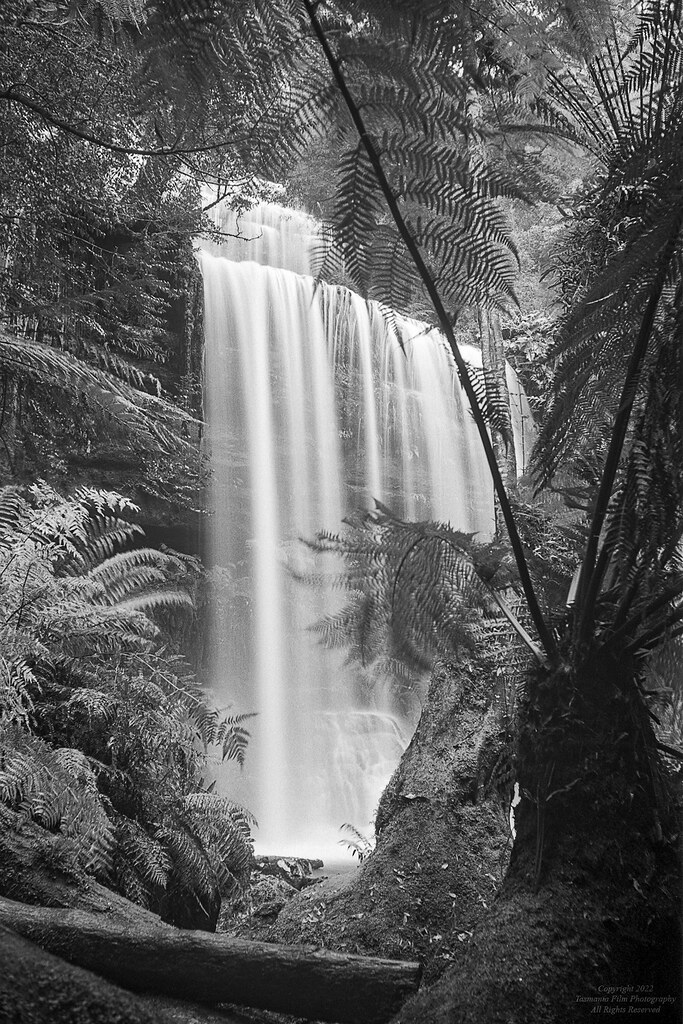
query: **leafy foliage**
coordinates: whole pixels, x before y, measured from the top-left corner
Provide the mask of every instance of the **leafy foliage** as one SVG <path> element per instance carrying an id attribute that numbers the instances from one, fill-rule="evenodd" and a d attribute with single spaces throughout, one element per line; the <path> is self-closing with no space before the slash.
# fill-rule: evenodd
<path id="1" fill-rule="evenodd" d="M 544 426 L 538 460 L 544 480 L 581 457 L 594 440 L 589 422 L 604 422 L 615 414 L 620 380 L 648 299 L 659 277 L 664 273 L 662 300 L 654 326 L 644 373 L 655 372 L 659 351 L 670 344 L 680 329 L 680 238 L 681 181 L 680 50 L 681 24 L 678 6 L 645 4 L 641 18 L 623 38 L 607 39 L 587 70 L 592 90 L 576 97 L 575 118 L 585 132 L 599 119 L 603 172 L 577 208 L 572 233 L 557 272 L 565 294 L 571 301 L 555 352 L 559 360 L 552 410 Z M 641 389 L 640 412 L 648 389 Z"/>
<path id="2" fill-rule="evenodd" d="M 62 498 L 44 484 L 23 492 L 13 487 L 0 492 L 0 609 L 3 637 L 2 677 L 0 681 L 0 800 L 45 827 L 74 838 L 81 864 L 141 903 L 162 910 L 169 919 L 177 919 L 177 903 L 198 900 L 210 920 L 217 892 L 246 884 L 251 856 L 250 814 L 226 799 L 205 790 L 201 777 L 210 758 L 243 760 L 248 737 L 244 715 L 226 717 L 206 705 L 203 694 L 168 638 L 192 612 L 187 561 L 163 551 L 128 546 L 142 531 L 127 518 L 136 508 L 118 494 L 82 488 L 70 499 Z"/>
<path id="3" fill-rule="evenodd" d="M 3 475 L 19 480 L 49 474 L 57 482 L 82 478 L 83 466 L 97 461 L 124 464 L 140 488 L 165 499 L 163 479 L 196 478 L 198 425 L 186 410 L 199 411 L 188 380 L 196 277 L 191 241 L 202 225 L 199 182 L 212 169 L 235 165 L 225 148 L 239 132 L 241 99 L 224 108 L 205 94 L 189 56 L 168 29 L 162 8 L 141 2 L 101 3 L 9 0 L 0 13 L 0 122 L 4 145 L 0 157 L 0 372 L 2 383 L 0 433 L 3 443 Z M 233 95 L 225 71 L 213 64 L 212 89 L 223 85 L 222 97 Z"/>
<path id="4" fill-rule="evenodd" d="M 310 18 L 314 7 L 329 40 L 333 40 L 334 55 L 389 179 L 395 201 L 400 205 L 450 309 L 456 314 L 467 301 L 489 302 L 511 293 L 516 257 L 510 232 L 496 200 L 502 196 L 527 196 L 520 177 L 508 171 L 503 160 L 495 167 L 479 159 L 468 141 L 478 133 L 468 109 L 473 47 L 487 20 L 471 12 L 441 18 L 438 5 L 411 3 L 392 5 L 381 2 L 314 5 L 285 0 L 273 5 L 254 0 L 241 6 L 239 28 L 230 9 L 202 0 L 190 6 L 167 0 L 167 14 L 180 46 L 195 46 L 193 18 L 211 20 L 227 54 L 239 70 L 260 119 L 252 137 L 263 172 L 279 180 L 321 138 L 334 150 L 334 197 L 324 206 L 331 233 L 320 254 L 320 274 L 344 275 L 361 292 L 403 310 L 425 305 L 422 284 L 403 241 L 384 212 L 384 198 L 370 159 L 346 113 L 345 104 L 320 53 Z M 457 73 L 464 64 L 469 74 Z"/>
<path id="5" fill-rule="evenodd" d="M 468 302 L 489 302 L 511 293 L 516 261 L 515 247 L 496 198 L 525 194 L 519 182 L 502 167 L 496 169 L 476 158 L 468 142 L 477 132 L 468 110 L 469 79 L 452 73 L 453 66 L 468 62 L 469 29 L 458 19 L 438 19 L 430 5 L 407 4 L 391 11 L 386 4 L 372 4 L 364 19 L 338 35 L 335 54 L 366 131 L 387 174 L 392 193 L 449 309 L 455 314 Z M 338 253 L 360 291 L 400 309 L 417 302 L 423 306 L 422 287 L 404 241 L 383 212 L 383 196 L 363 143 L 347 130 L 340 156 L 335 201 L 330 213 L 334 228 L 331 254 Z"/>
<path id="6" fill-rule="evenodd" d="M 509 546 L 499 541 L 483 545 L 443 524 L 402 522 L 380 505 L 373 513 L 358 513 L 347 520 L 344 535 L 319 534 L 311 546 L 318 552 L 341 555 L 343 569 L 332 579 L 349 594 L 345 606 L 335 615 L 328 616 L 312 627 L 326 646 L 347 648 L 350 660 L 363 665 L 371 681 L 388 679 L 398 697 L 419 687 L 425 673 L 439 661 L 448 663 L 474 660 L 479 672 L 495 680 L 493 705 L 505 747 L 484 783 L 488 789 L 510 795 L 517 771 L 519 723 L 527 696 L 526 683 L 531 651 L 537 657 L 539 651 L 529 635 L 528 613 L 511 585 L 514 567 Z M 559 566 L 555 569 L 566 585 L 565 552 L 558 535 L 553 535 L 550 517 L 537 516 L 534 521 L 523 524 L 526 543 L 539 543 L 544 526 L 546 539 L 556 548 Z M 351 824 L 343 826 L 351 838 L 339 840 L 362 861 L 372 849 Z M 541 557 L 538 561 L 545 573 L 538 581 L 550 597 L 554 584 Z"/>
<path id="7" fill-rule="evenodd" d="M 154 179 L 171 206 L 177 179 L 156 158 L 183 154 L 207 171 L 197 152 L 210 142 L 192 135 L 194 99 L 208 96 L 209 125 L 219 128 L 220 99 L 229 99 L 233 149 L 210 166 L 220 193 L 250 147 L 265 171 L 277 176 L 315 139 L 331 132 L 337 139 L 336 196 L 329 205 L 330 242 L 320 261 L 341 261 L 361 292 L 396 303 L 423 304 L 427 292 L 450 343 L 453 319 L 467 303 L 514 300 L 515 247 L 497 201 L 546 192 L 524 138 L 561 137 L 590 151 L 602 167 L 576 218 L 576 252 L 591 241 L 591 260 L 571 260 L 559 271 L 568 303 L 555 355 L 557 372 L 538 456 L 538 480 L 560 487 L 588 514 L 571 532 L 586 547 L 568 601 L 541 615 L 512 504 L 502 484 L 474 388 L 461 368 L 504 515 L 525 596 L 545 652 L 535 648 L 539 670 L 528 677 L 520 762 L 527 803 L 534 802 L 538 828 L 537 881 L 543 854 L 543 807 L 558 794 L 580 793 L 589 779 L 614 779 L 619 799 L 660 811 L 666 810 L 665 768 L 650 714 L 647 678 L 654 650 L 672 649 L 682 628 L 680 402 L 682 159 L 681 5 L 650 0 L 627 12 L 609 3 L 538 5 L 520 15 L 495 1 L 481 11 L 468 4 L 368 1 L 362 4 L 251 0 L 243 5 L 165 0 L 155 5 L 85 5 L 96 14 L 73 32 L 60 4 L 48 6 L 69 45 L 55 54 L 52 38 L 25 89 L 26 29 L 19 0 L 12 0 L 2 17 L 14 34 L 6 51 L 10 76 L 0 90 L 9 141 L 3 270 L 9 281 L 5 300 L 14 334 L 30 339 L 33 360 L 45 367 L 44 345 L 90 361 L 154 398 L 149 366 L 124 367 L 132 350 L 153 358 L 160 322 L 156 287 L 123 287 L 135 269 L 104 228 L 123 223 L 143 245 L 158 212 L 137 201 Z M 122 588 L 108 605 L 88 571 L 59 574 L 60 559 L 75 566 L 68 544 L 41 538 L 39 556 L 7 556 L 7 713 L 50 733 L 64 750 L 71 721 L 48 710 L 64 704 L 61 690 L 78 678 L 83 713 L 98 723 L 87 753 L 105 766 L 97 780 L 114 808 L 133 822 L 155 821 L 168 853 L 165 860 L 152 845 L 129 859 L 137 886 L 153 886 L 197 868 L 213 833 L 198 834 L 188 822 L 195 808 L 174 801 L 175 832 L 147 797 L 165 788 L 144 757 L 152 737 L 174 738 L 167 774 L 182 788 L 190 753 L 179 739 L 192 734 L 192 698 L 183 698 L 184 718 L 162 717 L 167 680 L 160 679 L 151 610 L 160 562 L 131 559 L 132 574 L 148 592 L 128 591 L 114 562 L 107 583 Z M 467 642 L 492 599 L 524 640 L 520 617 L 505 607 L 477 551 L 439 525 L 397 523 L 382 509 L 351 524 L 353 538 L 321 537 L 317 543 L 348 556 L 352 602 L 345 616 L 322 627 L 331 643 L 348 642 L 361 658 L 376 658 L 388 636 L 389 654 L 416 663 Z M 60 271 L 46 295 L 28 296 L 20 267 L 24 231 L 33 265 L 75 266 L 77 283 L 106 306 L 108 288 L 119 289 L 106 314 L 121 328 L 103 355 L 96 312 Z M 59 244 L 43 238 L 39 189 L 22 189 L 34 144 L 58 172 Z M 471 114 L 471 98 L 484 89 L 497 121 L 489 149 L 510 156 L 508 169 L 480 155 L 484 130 Z M 74 205 L 70 184 L 74 171 L 114 201 L 98 205 L 94 228 Z M 22 409 L 20 372 L 6 370 L 7 450 Z M 84 74 L 94 52 L 93 24 L 111 50 L 110 78 Z M 83 645 L 94 654 L 99 686 L 64 633 L 77 621 L 84 624 Z M 54 107 L 54 68 L 76 115 L 69 123 Z M 135 106 L 141 82 L 161 83 L 164 103 Z M 105 150 L 125 157 L 107 178 L 96 155 Z M 61 326 L 68 307 L 74 309 L 83 329 L 72 338 Z M 123 710 L 109 727 L 106 696 L 111 692 Z M 42 593 L 69 597 L 54 616 Z M 150 260 L 161 266 L 167 251 L 161 243 Z M 76 237 L 79 260 L 62 257 Z M 576 555 L 576 547 L 563 555 L 561 574 Z M 108 95 L 105 106 L 93 102 L 102 87 Z M 173 675 L 172 692 L 190 692 Z M 208 873 L 197 885 L 206 902 Z M 71 615 L 76 593 L 82 620 Z M 141 208 L 143 227 L 128 212 Z M 117 623 L 105 639 L 103 622 Z"/>
<path id="8" fill-rule="evenodd" d="M 347 604 L 339 613 L 326 617 L 314 627 L 324 644 L 331 647 L 348 647 L 350 658 L 366 666 L 375 663 L 402 664 L 417 673 L 431 667 L 435 658 L 457 658 L 459 648 L 472 649 L 485 628 L 485 618 L 497 615 L 505 603 L 503 595 L 511 580 L 509 548 L 496 542 L 483 546 L 446 525 L 429 522 L 415 523 L 398 520 L 382 505 L 372 512 L 360 512 L 346 520 L 347 530 L 342 536 L 322 532 L 309 544 L 316 552 L 332 552 L 343 557 L 343 568 L 333 581 L 351 593 Z"/>
<path id="9" fill-rule="evenodd" d="M 103 877 L 111 869 L 114 840 L 112 825 L 106 814 L 97 789 L 97 779 L 90 762 L 80 750 L 69 748 L 54 749 L 11 720 L 0 725 L 0 800 L 26 818 L 36 822 L 49 831 L 57 831 L 74 841 L 78 860 L 87 871 Z"/>
<path id="10" fill-rule="evenodd" d="M 356 827 L 349 823 L 346 823 L 341 826 L 341 831 L 347 832 L 347 836 L 339 841 L 340 845 L 345 846 L 351 853 L 361 863 L 371 854 L 374 848 L 374 844 L 372 840 L 359 831 Z"/>

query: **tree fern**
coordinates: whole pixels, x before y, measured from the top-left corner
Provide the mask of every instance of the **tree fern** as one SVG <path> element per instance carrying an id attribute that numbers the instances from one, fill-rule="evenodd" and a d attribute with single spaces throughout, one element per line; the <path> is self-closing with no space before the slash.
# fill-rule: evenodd
<path id="1" fill-rule="evenodd" d="M 603 36 L 610 31 L 609 18 L 582 19 L 580 10 L 567 10 L 566 21 L 571 38 L 591 38 L 587 67 L 560 72 L 549 56 L 545 63 L 549 95 L 576 139 L 598 135 L 601 156 L 608 162 L 608 186 L 630 196 L 629 176 L 638 176 L 640 189 L 647 198 L 647 212 L 637 218 L 637 228 L 624 219 L 628 233 L 619 252 L 570 315 L 566 334 L 573 345 L 585 344 L 586 373 L 569 366 L 565 374 L 571 388 L 591 384 L 596 369 L 594 352 L 589 363 L 588 345 L 605 336 L 604 357 L 615 365 L 616 345 L 632 354 L 599 493 L 580 584 L 582 615 L 580 628 L 584 641 L 590 629 L 593 606 L 609 559 L 607 548 L 596 562 L 597 547 L 644 358 L 652 333 L 659 301 L 678 262 L 680 170 L 680 81 L 677 41 L 680 37 L 680 15 L 675 7 L 660 12 L 658 27 L 666 41 L 656 54 L 654 36 L 644 26 L 654 18 L 654 10 L 648 8 L 641 19 L 639 41 L 622 46 L 623 40 Z M 345 42 L 334 52 L 312 7 L 307 3 L 307 11 L 374 171 L 375 180 L 356 174 L 349 181 L 351 205 L 344 229 L 353 223 L 353 210 L 363 210 L 358 186 L 367 178 L 369 197 L 380 186 L 394 220 L 435 305 L 447 337 L 449 327 L 438 292 L 439 272 L 428 265 L 430 260 L 448 254 L 453 243 L 463 255 L 463 265 L 471 277 L 466 247 L 459 248 L 457 218 L 449 207 L 449 223 L 441 229 L 434 217 L 412 226 L 409 213 L 398 208 L 396 189 L 382 164 L 379 138 L 370 131 L 373 94 L 385 104 L 386 92 L 371 89 L 366 109 L 361 75 L 357 83 L 347 65 Z M 554 645 L 536 605 L 513 516 L 492 459 L 491 469 L 527 598 L 546 651 L 551 655 Z M 403 125 L 409 97 L 402 82 L 397 88 L 397 120 Z M 629 346 L 624 334 L 641 320 L 637 345 Z M 466 372 L 463 380 L 478 418 L 479 408 Z M 457 85 L 444 97 L 464 109 Z M 659 173 L 643 178 L 646 160 L 652 160 Z M 380 60 L 378 78 L 386 65 L 395 76 L 397 62 Z M 383 16 L 390 22 L 389 11 L 373 9 L 379 25 Z M 422 63 L 415 58 L 416 79 L 420 78 Z M 421 23 L 413 8 L 411 28 Z M 443 122 L 460 124 L 454 108 L 452 117 Z M 556 419 L 562 426 L 568 402 Z M 634 278 L 636 287 L 623 288 L 623 284 Z M 629 93 L 635 82 L 639 92 L 635 98 Z M 434 23 L 430 10 L 423 24 Z M 496 267 L 490 253 L 485 264 Z M 436 210 L 446 197 L 438 194 Z M 428 240 L 433 250 L 423 253 Z M 566 444 L 566 430 L 559 431 Z M 627 57 L 634 67 L 627 70 Z"/>
<path id="2" fill-rule="evenodd" d="M 312 4 L 303 0 L 312 29 L 322 48 L 361 143 L 366 152 L 395 227 L 410 256 L 420 280 L 431 302 L 452 353 L 463 388 L 469 400 L 517 565 L 520 580 L 541 644 L 547 654 L 555 656 L 555 641 L 543 618 L 533 586 L 509 499 L 467 366 L 459 349 L 448 310 L 438 286 L 441 279 L 440 270 L 430 267 L 430 256 L 421 249 L 422 226 L 419 218 L 413 228 L 401 205 L 382 162 L 378 147 L 367 127 L 364 113 L 353 93 L 339 58 L 334 52 Z M 457 245 L 457 225 L 445 224 L 442 229 L 435 230 L 434 237 L 442 250 L 441 255 L 451 254 L 459 266 L 448 267 L 448 282 L 477 280 L 468 250 Z M 438 106 L 443 98 L 462 108 L 467 95 L 462 82 L 442 74 L 438 79 L 440 88 Z M 488 258 L 484 272 L 486 289 L 495 291 L 498 287 L 509 291 L 507 281 L 498 275 L 500 260 Z M 435 19 L 431 10 L 427 15 L 424 30 L 428 37 L 435 40 L 435 53 L 450 53 L 445 66 L 452 71 L 453 51 L 441 47 L 442 23 L 438 23 L 438 43 L 433 35 L 437 30 Z M 462 51 L 462 27 L 455 18 L 455 44 L 460 58 L 467 60 L 466 51 Z M 408 5 L 415 35 L 422 36 L 418 13 L 414 6 Z M 417 58 L 412 63 L 413 69 L 423 67 Z M 452 112 L 454 125 L 459 123 L 455 107 Z M 432 63 L 428 57 L 425 62 L 431 71 Z M 465 275 L 458 276 L 458 270 L 467 270 Z M 486 245 L 486 231 L 482 237 Z M 451 118 L 444 118 L 445 125 Z"/>
<path id="3" fill-rule="evenodd" d="M 571 402 L 579 400 L 583 389 L 600 390 L 606 397 L 615 392 L 614 376 L 623 365 L 625 347 L 659 272 L 670 273 L 662 263 L 670 235 L 674 232 L 680 197 L 681 124 L 678 97 L 681 86 L 680 48 L 681 24 L 676 8 L 653 3 L 644 5 L 631 35 L 622 40 L 606 38 L 589 69 L 591 82 L 576 102 L 589 104 L 592 87 L 594 98 L 590 109 L 605 121 L 607 145 L 603 154 L 605 172 L 598 195 L 600 205 L 592 204 L 593 216 L 597 213 L 613 240 L 602 269 L 572 308 L 557 349 L 562 359 L 558 379 L 557 414 L 572 423 Z M 552 413 L 543 437 L 542 460 L 549 458 L 546 449 L 557 427 Z M 667 259 L 675 276 L 676 245 Z M 595 374 L 584 372 L 592 358 Z M 655 40 L 652 24 L 659 24 Z M 573 390 L 564 395 L 565 386 Z"/>
<path id="4" fill-rule="evenodd" d="M 123 381 L 64 352 L 0 331 L 0 368 L 13 375 L 29 381 L 39 390 L 59 388 L 74 403 L 83 402 L 105 421 L 114 420 L 127 430 L 134 432 L 142 444 L 153 449 L 159 446 L 167 448 L 188 443 L 183 436 L 183 423 L 186 430 L 194 422 L 192 418 L 166 401 L 130 386 Z"/>
<path id="5" fill-rule="evenodd" d="M 466 112 L 467 83 L 445 69 L 463 57 L 463 28 L 452 21 L 438 23 L 431 10 L 413 5 L 411 12 L 375 8 L 361 29 L 339 33 L 334 61 L 344 68 L 344 80 L 363 119 L 363 126 L 378 158 L 384 163 L 395 201 L 403 207 L 408 226 L 432 267 L 432 273 L 456 312 L 466 301 L 489 300 L 492 293 L 509 294 L 515 264 L 514 245 L 492 197 L 507 191 L 520 195 L 521 186 L 501 174 L 489 173 L 485 164 L 467 161 L 464 139 L 473 129 Z M 339 163 L 336 199 L 332 217 L 335 228 L 334 243 L 361 290 L 384 301 L 411 294 L 423 285 L 413 263 L 398 258 L 406 243 L 382 213 L 385 196 L 364 143 L 351 135 Z M 377 256 L 391 249 L 397 279 L 388 293 L 385 288 L 384 263 Z M 407 22 L 411 25 L 408 36 L 403 34 Z"/>
<path id="6" fill-rule="evenodd" d="M 342 554 L 344 568 L 335 580 L 351 594 L 348 604 L 339 612 L 320 621 L 314 628 L 327 646 L 348 648 L 350 657 L 365 666 L 386 659 L 399 661 L 419 671 L 429 667 L 436 657 L 457 657 L 460 646 L 473 647 L 484 615 L 496 615 L 503 607 L 505 616 L 536 655 L 537 648 L 502 596 L 510 582 L 509 551 L 496 545 L 490 547 L 475 545 L 470 537 L 437 523 L 405 523 L 380 506 L 374 513 L 361 513 L 347 520 L 349 530 L 343 535 L 321 533 L 312 544 L 315 551 Z"/>

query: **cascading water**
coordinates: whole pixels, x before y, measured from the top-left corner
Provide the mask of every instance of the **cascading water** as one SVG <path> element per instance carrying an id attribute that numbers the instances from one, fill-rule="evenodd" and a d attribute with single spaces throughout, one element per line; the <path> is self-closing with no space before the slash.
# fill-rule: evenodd
<path id="1" fill-rule="evenodd" d="M 314 286 L 309 255 L 317 237 L 317 223 L 303 213 L 262 205 L 239 217 L 219 207 L 219 225 L 227 235 L 225 245 L 205 244 L 199 255 L 205 286 L 205 404 L 212 469 L 211 518 L 208 561 L 223 568 L 225 599 L 217 601 L 212 624 L 213 677 L 217 703 L 236 712 L 256 711 L 244 772 L 223 782 L 230 795 L 243 801 L 260 821 L 256 845 L 265 852 L 318 854 L 335 844 L 343 822 L 367 831 L 379 796 L 409 737 L 410 724 L 396 709 L 390 693 L 369 692 L 341 654 L 323 649 L 306 627 L 337 607 L 334 594 L 297 583 L 289 569 L 301 565 L 300 537 L 313 537 L 320 529 L 338 531 L 345 513 L 380 500 L 403 518 L 448 520 L 457 529 L 489 537 L 493 527 L 492 487 L 472 418 L 453 370 L 452 359 L 438 333 L 403 317 L 387 317 L 378 306 L 341 287 Z M 526 402 L 511 374 L 518 463 L 524 462 Z M 468 348 L 466 358 L 480 364 L 479 351 Z"/>

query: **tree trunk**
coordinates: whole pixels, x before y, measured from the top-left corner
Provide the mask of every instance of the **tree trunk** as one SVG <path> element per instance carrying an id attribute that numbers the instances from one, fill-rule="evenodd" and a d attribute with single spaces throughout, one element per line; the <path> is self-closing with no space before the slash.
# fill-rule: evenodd
<path id="1" fill-rule="evenodd" d="M 182 328 L 176 328 L 181 337 L 182 350 L 181 385 L 181 401 L 184 408 L 194 416 L 202 418 L 202 388 L 204 345 L 203 304 L 203 281 L 198 266 L 193 263 L 188 270 L 184 271 L 181 288 L 183 307 L 183 319 Z"/>
<path id="2" fill-rule="evenodd" d="M 476 929 L 469 945 L 439 982 L 410 1001 L 396 1017 L 396 1024 L 512 1024 L 571 1024 L 607 1012 L 625 1018 L 680 1024 L 680 930 L 675 916 L 680 904 L 680 887 L 644 842 L 634 841 L 632 829 L 622 815 L 585 815 L 582 827 L 566 834 L 564 843 L 558 844 L 539 889 L 534 893 L 535 827 L 518 836 L 513 864 L 495 904 Z"/>
<path id="3" fill-rule="evenodd" d="M 522 799 L 516 810 L 516 838 L 507 876 L 497 898 L 450 969 L 438 983 L 409 1002 L 395 1019 L 403 1024 L 512 1024 L 571 1024 L 599 1013 L 660 1022 L 681 1022 L 681 951 L 680 930 L 681 865 L 675 840 L 681 829 L 676 804 L 672 804 L 663 837 L 654 828 L 651 775 L 639 750 L 640 735 L 625 699 L 615 699 L 616 690 L 599 670 L 588 680 L 557 672 L 530 679 L 525 729 L 521 732 L 518 764 Z"/>
<path id="4" fill-rule="evenodd" d="M 200 932 L 178 931 L 169 926 L 141 924 L 135 928 L 83 911 L 31 907 L 0 898 L 0 921 L 47 950 L 133 991 L 152 992 L 209 1003 L 233 1003 L 308 1017 L 317 1020 L 372 1024 L 388 1020 L 409 994 L 417 990 L 420 976 L 420 965 L 331 953 L 324 951 L 253 942 Z"/>

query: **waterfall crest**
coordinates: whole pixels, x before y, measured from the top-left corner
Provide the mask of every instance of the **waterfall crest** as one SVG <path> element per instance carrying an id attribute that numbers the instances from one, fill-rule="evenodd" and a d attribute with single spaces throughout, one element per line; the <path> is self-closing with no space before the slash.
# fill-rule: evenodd
<path id="1" fill-rule="evenodd" d="M 309 255 L 318 235 L 316 221 L 301 212 L 261 205 L 240 216 L 218 207 L 218 222 L 226 237 L 224 245 L 203 244 L 199 256 L 205 287 L 205 406 L 212 470 L 208 562 L 224 568 L 226 598 L 212 611 L 212 673 L 217 705 L 257 712 L 243 776 L 224 780 L 225 790 L 248 805 L 260 823 L 256 844 L 265 852 L 319 854 L 336 843 L 340 826 L 348 821 L 363 832 L 370 831 L 374 807 L 410 736 L 411 723 L 395 707 L 391 694 L 372 692 L 339 652 L 324 651 L 306 627 L 339 605 L 334 594 L 297 585 L 288 569 L 303 556 L 295 541 L 324 529 L 338 532 L 345 513 L 381 501 L 404 519 L 439 519 L 485 540 L 493 531 L 493 491 L 476 429 L 442 336 L 418 322 L 386 312 L 343 287 L 314 284 Z M 513 415 L 519 465 L 530 447 L 531 421 L 527 403 L 511 372 Z M 465 358 L 481 365 L 479 350 L 466 347 Z"/>

